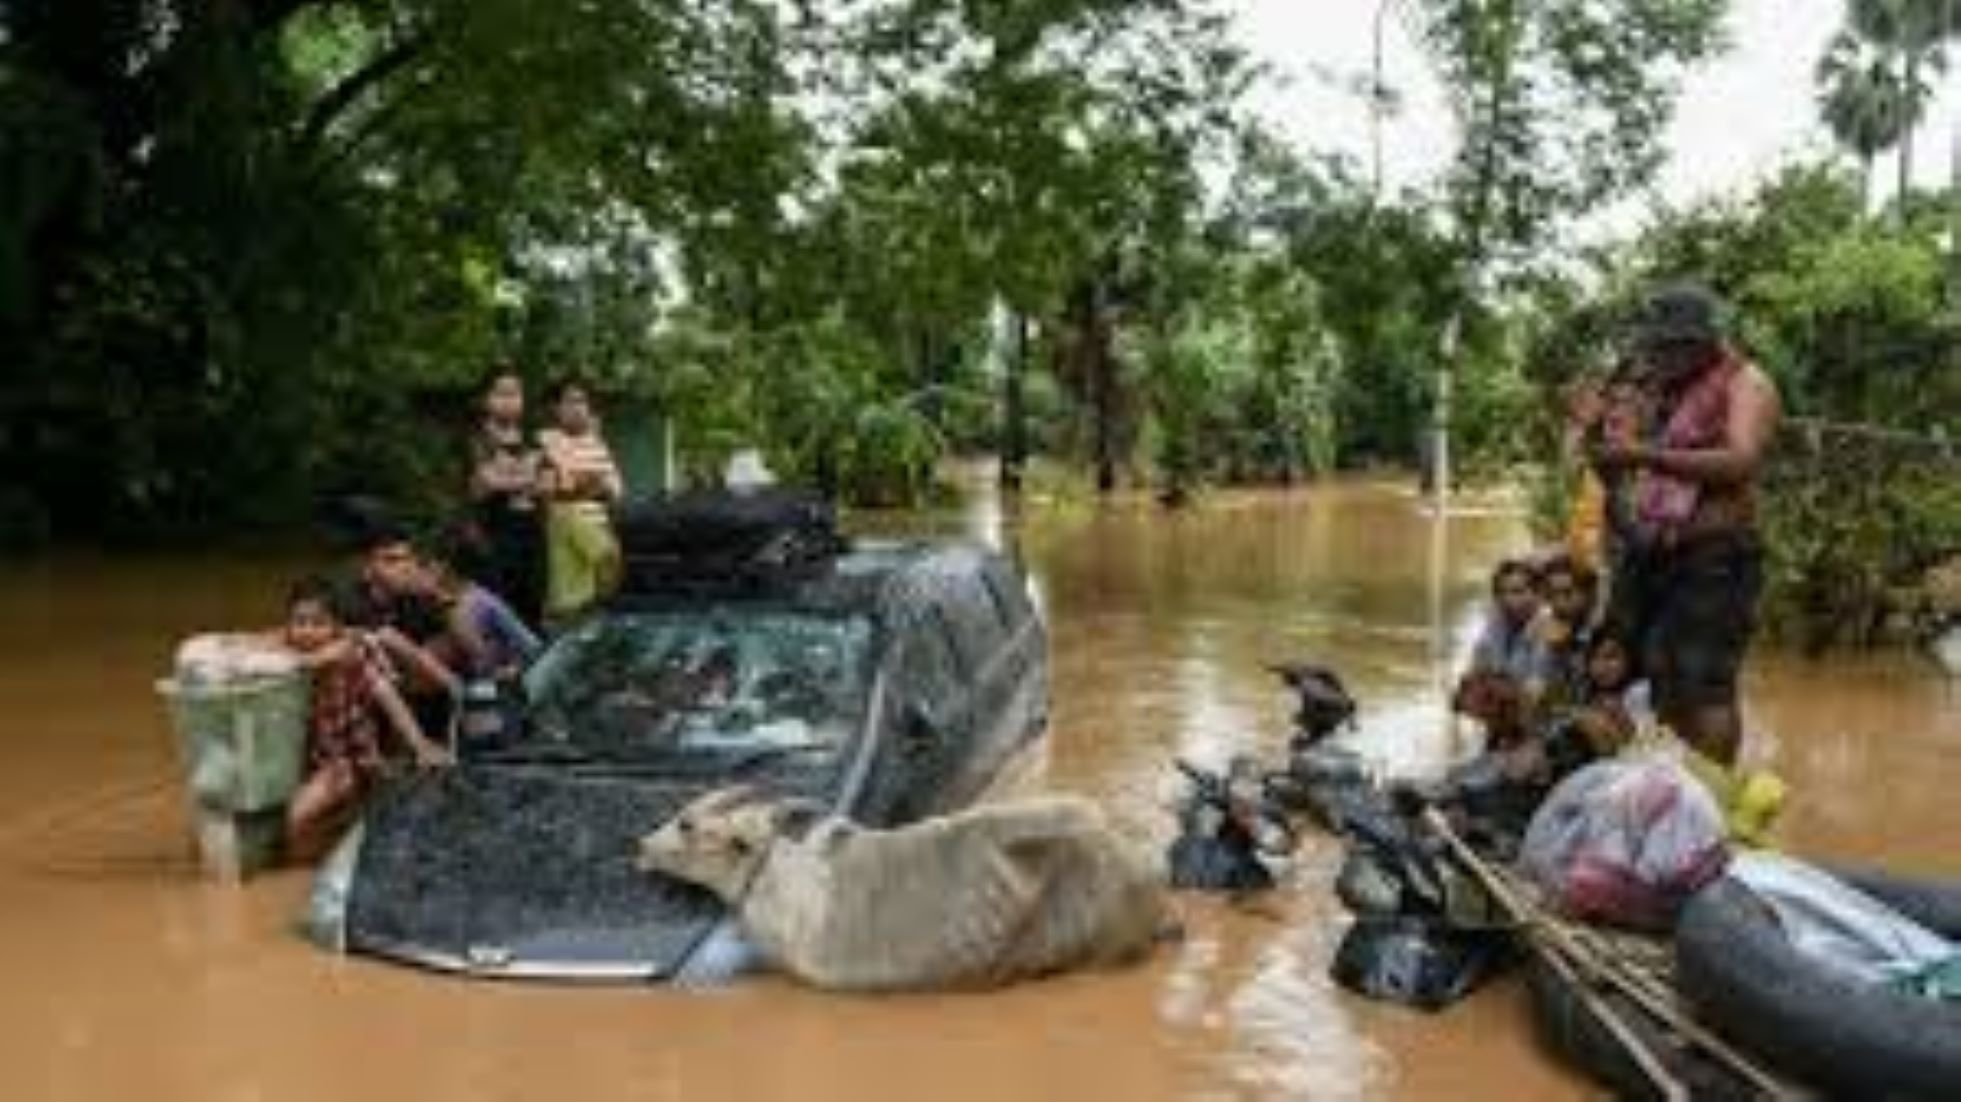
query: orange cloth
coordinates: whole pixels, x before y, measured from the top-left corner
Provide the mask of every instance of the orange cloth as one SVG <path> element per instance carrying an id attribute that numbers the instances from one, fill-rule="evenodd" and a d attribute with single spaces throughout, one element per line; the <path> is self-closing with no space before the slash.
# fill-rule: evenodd
<path id="1" fill-rule="evenodd" d="M 1597 574 L 1602 572 L 1606 521 L 1606 489 L 1594 471 L 1588 470 L 1582 473 L 1581 480 L 1568 514 L 1565 541 L 1568 554 L 1574 562 Z"/>

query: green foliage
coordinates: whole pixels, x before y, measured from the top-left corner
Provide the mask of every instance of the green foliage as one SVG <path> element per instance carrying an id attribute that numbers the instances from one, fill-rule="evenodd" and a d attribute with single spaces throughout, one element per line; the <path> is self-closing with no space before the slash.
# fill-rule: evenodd
<path id="1" fill-rule="evenodd" d="M 988 316 L 999 301 L 1060 331 L 1071 293 L 1197 210 L 1196 156 L 1228 112 L 1241 64 L 1207 0 L 1053 0 L 1011 5 L 885 0 L 819 5 L 743 0 L 601 0 L 573 5 L 514 0 L 265 0 L 219 5 L 111 0 L 21 0 L 0 11 L 0 326 L 12 371 L 0 386 L 0 459 L 28 475 L 7 512 L 44 513 L 56 533 L 126 535 L 298 520 L 317 493 L 355 487 L 449 493 L 453 442 L 430 431 L 427 398 L 456 396 L 495 358 L 516 357 L 535 378 L 572 372 L 667 402 L 698 469 L 738 444 L 761 441 L 789 467 L 866 500 L 916 500 L 948 441 L 990 437 Z"/>
<path id="2" fill-rule="evenodd" d="M 1768 610 L 1771 629 L 1814 652 L 1835 644 L 1870 645 L 1883 639 L 1896 590 L 1916 583 L 1925 572 L 1961 547 L 1961 480 L 1957 480 L 1952 463 L 1855 438 L 1834 437 L 1815 447 L 1789 447 L 1770 477 L 1765 529 L 1770 549 Z"/>
<path id="3" fill-rule="evenodd" d="M 1306 161 L 1249 126 L 1239 102 L 1255 71 L 1231 42 L 1223 0 L 854 0 L 826 5 L 765 0 L 241 0 L 17 0 L 0 11 L 0 352 L 17 368 L 0 381 L 0 461 L 27 474 L 0 507 L 23 527 L 87 536 L 294 523 L 319 493 L 352 489 L 452 498 L 460 398 L 491 362 L 512 358 L 534 380 L 577 372 L 609 394 L 654 400 L 677 425 L 685 470 L 708 479 L 737 447 L 762 446 L 776 469 L 862 503 L 919 502 L 945 453 L 1028 440 L 1039 453 L 1092 465 L 1105 489 L 1145 458 L 1171 481 L 1295 479 L 1345 464 L 1409 461 L 1430 415 L 1442 332 L 1458 324 L 1458 452 L 1494 468 L 1517 458 L 1550 337 L 1581 302 L 1524 311 L 1499 296 L 1467 302 L 1465 268 L 1494 252 L 1507 278 L 1546 273 L 1537 252 L 1565 221 L 1650 179 L 1677 77 L 1715 47 L 1720 0 L 1497 1 L 1409 5 L 1456 96 L 1468 139 L 1443 192 L 1384 200 L 1337 163 Z M 1720 253 L 1753 304 L 1824 331 L 1891 325 L 1925 305 L 1928 270 L 1884 240 L 1844 243 L 1807 263 L 1859 274 L 1757 280 L 1760 246 L 1794 258 L 1857 217 L 1857 202 L 1793 223 L 1657 236 L 1658 248 Z M 1867 345 L 1814 369 L 1842 395 L 1882 404 L 1920 384 L 1912 373 L 1867 379 Z"/>
<path id="4" fill-rule="evenodd" d="M 1450 91 L 1465 135 L 1453 175 L 1451 204 L 1466 251 L 1475 256 L 1490 250 L 1528 255 L 1565 221 L 1652 181 L 1663 157 L 1662 141 L 1681 80 L 1690 67 L 1721 49 L 1725 0 L 1420 0 L 1409 6 L 1417 29 Z"/>
<path id="5" fill-rule="evenodd" d="M 1859 158 L 1869 188 L 1873 162 L 1881 152 L 1898 144 L 1911 124 L 1916 102 L 1914 90 L 1904 87 L 1890 56 L 1846 30 L 1835 36 L 1817 67 L 1820 116 L 1836 139 Z"/>
<path id="6" fill-rule="evenodd" d="M 1162 336 L 1143 337 L 1153 345 L 1134 356 L 1149 365 L 1152 434 L 1158 467 L 1169 486 L 1184 487 L 1207 481 L 1290 481 L 1332 469 L 1338 449 L 1333 399 L 1340 380 L 1341 358 L 1333 334 L 1320 318 L 1315 287 L 1307 274 L 1278 259 L 1227 261 L 1213 277 L 1207 295 L 1175 318 Z"/>

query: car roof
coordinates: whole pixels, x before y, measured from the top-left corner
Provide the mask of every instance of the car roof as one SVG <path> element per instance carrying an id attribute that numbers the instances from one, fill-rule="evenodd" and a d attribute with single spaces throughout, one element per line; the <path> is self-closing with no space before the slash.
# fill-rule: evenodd
<path id="1" fill-rule="evenodd" d="M 812 567 L 786 573 L 761 585 L 749 580 L 723 586 L 690 579 L 667 586 L 642 580 L 606 601 L 605 612 L 663 611 L 710 605 L 754 604 L 776 608 L 788 608 L 820 614 L 877 613 L 898 588 L 931 584 L 931 578 L 948 574 L 974 575 L 992 551 L 969 542 L 876 540 L 854 542 L 849 550 Z"/>

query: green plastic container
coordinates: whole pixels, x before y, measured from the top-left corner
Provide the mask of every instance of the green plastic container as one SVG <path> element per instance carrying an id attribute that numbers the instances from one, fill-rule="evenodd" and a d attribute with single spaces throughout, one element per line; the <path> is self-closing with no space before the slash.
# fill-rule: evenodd
<path id="1" fill-rule="evenodd" d="M 189 684 L 170 678 L 156 684 L 168 706 L 194 803 L 207 810 L 235 813 L 261 812 L 284 806 L 301 781 L 310 698 L 308 677 L 295 673 L 210 684 Z"/>

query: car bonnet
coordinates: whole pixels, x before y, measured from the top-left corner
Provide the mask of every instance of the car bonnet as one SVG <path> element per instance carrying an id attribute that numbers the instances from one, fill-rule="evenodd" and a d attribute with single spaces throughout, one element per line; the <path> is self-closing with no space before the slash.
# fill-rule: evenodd
<path id="1" fill-rule="evenodd" d="M 725 914 L 725 906 L 704 889 L 640 870 L 633 864 L 639 839 L 721 781 L 705 779 L 671 780 L 583 775 L 560 769 L 465 766 L 410 778 L 380 792 L 366 815 L 347 872 L 339 928 L 315 915 L 313 927 L 342 948 L 443 970 L 495 977 L 658 981 L 675 975 Z M 787 771 L 747 778 L 767 790 L 822 799 L 838 790 L 835 777 Z"/>

